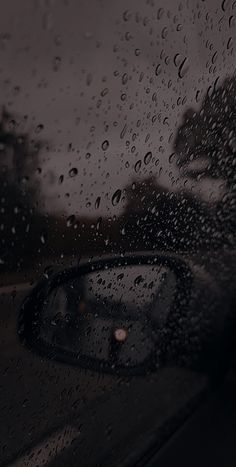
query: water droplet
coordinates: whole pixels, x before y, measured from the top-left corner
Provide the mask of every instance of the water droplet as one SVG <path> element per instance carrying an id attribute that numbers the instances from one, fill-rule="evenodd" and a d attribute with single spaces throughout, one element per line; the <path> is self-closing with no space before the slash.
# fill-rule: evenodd
<path id="1" fill-rule="evenodd" d="M 123 139 L 126 133 L 127 129 L 127 124 L 125 124 L 120 134 L 120 138 Z"/>
<path id="2" fill-rule="evenodd" d="M 122 77 L 122 83 L 123 85 L 127 84 L 128 80 L 128 74 L 126 73 L 124 73 Z"/>
<path id="3" fill-rule="evenodd" d="M 179 67 L 178 74 L 179 78 L 183 78 L 185 76 L 189 69 L 189 66 L 187 57 L 186 56 Z"/>
<path id="4" fill-rule="evenodd" d="M 98 209 L 100 205 L 101 199 L 100 195 L 99 198 L 98 196 L 95 202 L 95 209 Z"/>
<path id="5" fill-rule="evenodd" d="M 232 14 L 229 18 L 229 26 L 230 28 L 235 26 L 234 16 Z"/>
<path id="6" fill-rule="evenodd" d="M 112 205 L 115 206 L 118 204 L 121 198 L 121 190 L 119 189 L 117 189 L 112 196 Z"/>
<path id="7" fill-rule="evenodd" d="M 120 281 L 124 278 L 124 273 L 121 273 L 117 276 L 117 280 Z"/>
<path id="8" fill-rule="evenodd" d="M 102 148 L 105 152 L 108 148 L 109 146 L 109 141 L 107 140 L 105 140 L 102 144 Z"/>
<path id="9" fill-rule="evenodd" d="M 161 19 L 164 13 L 164 9 L 163 8 L 159 8 L 157 14 L 157 19 Z"/>
<path id="10" fill-rule="evenodd" d="M 102 98 L 103 97 L 107 95 L 109 91 L 108 88 L 104 88 L 101 93 Z"/>
<path id="11" fill-rule="evenodd" d="M 49 265 L 45 267 L 44 271 L 44 275 L 47 279 L 53 274 L 54 270 L 52 265 Z"/>
<path id="12" fill-rule="evenodd" d="M 231 36 L 228 40 L 227 45 L 227 49 L 230 49 L 232 47 L 233 43 L 232 37 Z"/>
<path id="13" fill-rule="evenodd" d="M 125 39 L 128 41 L 132 39 L 132 36 L 130 32 L 128 30 L 125 34 Z"/>
<path id="14" fill-rule="evenodd" d="M 140 283 L 144 281 L 144 279 L 142 275 L 140 275 L 136 277 L 134 281 L 134 285 L 136 286 L 140 284 Z"/>
<path id="15" fill-rule="evenodd" d="M 170 154 L 169 158 L 169 162 L 170 164 L 174 161 L 175 155 L 175 153 L 171 153 L 173 154 Z"/>
<path id="16" fill-rule="evenodd" d="M 125 22 L 126 20 L 126 22 L 130 20 L 132 15 L 131 16 L 131 12 L 128 10 L 126 10 L 123 14 L 123 18 Z"/>
<path id="17" fill-rule="evenodd" d="M 135 55 L 138 56 L 140 55 L 140 49 L 136 48 L 135 51 Z"/>
<path id="18" fill-rule="evenodd" d="M 75 177 L 78 173 L 78 169 L 74 167 L 75 168 L 70 169 L 69 171 L 69 175 L 71 178 Z"/>
<path id="19" fill-rule="evenodd" d="M 58 71 L 61 65 L 61 58 L 59 56 L 55 56 L 57 57 L 54 57 L 53 62 L 53 69 L 55 72 Z"/>
<path id="20" fill-rule="evenodd" d="M 39 134 L 44 128 L 44 125 L 43 124 L 39 124 L 39 126 L 38 124 L 35 130 L 35 133 Z"/>
<path id="21" fill-rule="evenodd" d="M 213 54 L 212 58 L 212 62 L 214 65 L 217 60 L 218 55 L 217 51 Z"/>
<path id="22" fill-rule="evenodd" d="M 140 160 L 138 160 L 135 164 L 134 168 L 136 173 L 139 172 L 139 171 L 141 167 L 142 161 Z"/>
<path id="23" fill-rule="evenodd" d="M 61 37 L 60 35 L 56 35 L 54 38 L 54 42 L 56 46 L 60 46 L 62 42 Z"/>
<path id="24" fill-rule="evenodd" d="M 42 244 L 46 244 L 46 241 L 47 237 L 46 233 L 41 233 L 40 238 Z"/>
<path id="25" fill-rule="evenodd" d="M 199 102 L 200 94 L 200 90 L 198 90 L 197 89 L 195 98 L 197 103 Z"/>
<path id="26" fill-rule="evenodd" d="M 174 63 L 177 68 L 180 64 L 180 61 L 181 57 L 179 53 L 176 53 L 174 57 Z"/>
<path id="27" fill-rule="evenodd" d="M 71 227 L 75 222 L 76 218 L 75 215 L 70 215 L 67 219 L 66 223 L 67 227 Z"/>
<path id="28" fill-rule="evenodd" d="M 161 34 L 162 38 L 165 39 L 167 37 L 168 31 L 166 27 L 164 27 Z"/>
<path id="29" fill-rule="evenodd" d="M 156 76 L 159 76 L 161 72 L 161 66 L 159 63 L 156 67 L 155 72 Z"/>
<path id="30" fill-rule="evenodd" d="M 144 164 L 147 165 L 151 162 L 152 157 L 152 153 L 150 150 L 144 157 Z"/>
<path id="31" fill-rule="evenodd" d="M 20 86 L 15 86 L 14 85 L 13 92 L 15 96 L 19 94 L 20 92 Z"/>
<path id="32" fill-rule="evenodd" d="M 221 6 L 222 10 L 225 12 L 228 6 L 229 1 L 227 0 L 223 0 Z"/>
<path id="33" fill-rule="evenodd" d="M 26 184 L 28 182 L 29 178 L 28 176 L 24 176 L 23 178 L 22 176 L 21 182 L 22 184 Z"/>
<path id="34" fill-rule="evenodd" d="M 86 78 L 86 85 L 89 86 L 91 85 L 92 81 L 92 75 L 90 74 L 88 74 Z"/>
<path id="35" fill-rule="evenodd" d="M 17 126 L 17 122 L 13 119 L 12 118 L 9 122 L 9 127 L 11 130 L 15 130 Z"/>

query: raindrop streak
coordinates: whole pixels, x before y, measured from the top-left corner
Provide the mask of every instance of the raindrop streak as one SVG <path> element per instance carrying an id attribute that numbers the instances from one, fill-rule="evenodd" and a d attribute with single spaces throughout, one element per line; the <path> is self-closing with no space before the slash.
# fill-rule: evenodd
<path id="1" fill-rule="evenodd" d="M 134 168 L 136 173 L 140 170 L 142 162 L 140 161 L 142 160 L 138 160 L 135 164 Z"/>
<path id="2" fill-rule="evenodd" d="M 121 190 L 119 189 L 117 189 L 113 195 L 112 198 L 112 205 L 115 206 L 118 204 L 121 198 Z"/>
<path id="3" fill-rule="evenodd" d="M 108 148 L 109 146 L 109 144 L 108 140 L 105 140 L 102 144 L 102 148 L 105 152 Z"/>
<path id="4" fill-rule="evenodd" d="M 182 62 L 179 68 L 178 73 L 179 78 L 183 78 L 185 76 L 189 69 L 189 66 L 188 61 L 186 56 L 185 58 Z"/>
<path id="5" fill-rule="evenodd" d="M 145 155 L 144 160 L 144 164 L 147 165 L 151 162 L 152 156 L 152 152 L 150 151 Z"/>
<path id="6" fill-rule="evenodd" d="M 69 175 L 71 178 L 75 177 L 78 173 L 78 169 L 74 167 L 75 168 L 70 169 L 69 174 Z"/>

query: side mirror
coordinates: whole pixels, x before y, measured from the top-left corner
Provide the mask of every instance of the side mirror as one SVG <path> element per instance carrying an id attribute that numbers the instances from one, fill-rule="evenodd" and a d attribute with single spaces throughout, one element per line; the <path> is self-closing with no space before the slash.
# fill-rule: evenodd
<path id="1" fill-rule="evenodd" d="M 23 304 L 20 312 L 18 332 L 21 340 L 30 348 L 47 357 L 85 368 L 106 372 L 132 375 L 154 371 L 162 365 L 177 364 L 198 365 L 202 358 L 202 351 L 208 346 L 206 327 L 211 328 L 209 321 L 210 304 L 206 303 L 203 315 L 202 293 L 201 288 L 189 265 L 181 259 L 173 256 L 153 255 L 144 254 L 118 258 L 103 259 L 63 271 L 41 282 Z M 207 294 L 211 299 L 211 291 L 207 289 Z"/>

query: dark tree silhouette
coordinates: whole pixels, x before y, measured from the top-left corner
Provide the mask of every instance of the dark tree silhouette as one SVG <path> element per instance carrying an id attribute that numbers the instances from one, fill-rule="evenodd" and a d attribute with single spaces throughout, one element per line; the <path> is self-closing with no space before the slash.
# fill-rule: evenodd
<path id="1" fill-rule="evenodd" d="M 198 112 L 192 109 L 188 109 L 184 115 L 182 124 L 179 128 L 175 139 L 174 148 L 178 157 L 178 165 L 181 167 L 187 166 L 190 162 L 201 158 L 205 159 L 208 163 L 207 167 L 204 171 L 204 176 L 218 179 L 220 178 L 226 181 L 228 188 L 232 188 L 232 184 L 235 180 L 236 129 L 236 78 L 227 78 L 219 88 L 209 89 Z M 198 171 L 191 173 L 193 177 L 197 175 Z"/>
<path id="2" fill-rule="evenodd" d="M 196 180 L 200 177 L 207 177 L 209 181 L 209 188 L 211 180 L 217 179 L 221 181 L 225 188 L 224 194 L 221 200 L 218 201 L 215 206 L 209 206 L 209 217 L 211 217 L 212 223 L 211 235 L 213 243 L 217 238 L 220 245 L 235 246 L 236 216 L 236 101 L 236 77 L 231 77 L 226 79 L 221 86 L 217 87 L 209 88 L 199 111 L 188 109 L 184 116 L 182 125 L 179 127 L 174 144 L 174 148 L 177 158 L 177 164 L 179 168 L 187 171 L 188 177 Z M 206 166 L 202 170 L 198 167 L 191 170 L 191 162 L 201 160 L 205 160 Z"/>
<path id="3" fill-rule="evenodd" d="M 174 193 L 170 191 L 165 187 L 157 183 L 155 177 L 151 177 L 141 181 L 134 181 L 133 184 L 126 188 L 127 204 L 123 216 L 125 225 L 126 242 L 128 237 L 133 249 L 156 249 L 178 251 L 192 250 L 201 245 L 206 241 L 207 231 L 207 226 L 209 229 L 209 223 L 207 218 L 206 207 L 190 194 L 186 193 Z"/>

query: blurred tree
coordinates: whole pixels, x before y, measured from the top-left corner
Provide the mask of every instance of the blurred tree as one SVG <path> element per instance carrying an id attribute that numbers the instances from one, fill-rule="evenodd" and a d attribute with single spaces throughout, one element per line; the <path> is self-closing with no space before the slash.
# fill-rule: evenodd
<path id="1" fill-rule="evenodd" d="M 185 112 L 182 123 L 177 132 L 174 147 L 178 157 L 177 163 L 181 167 L 187 167 L 189 163 L 201 159 L 205 159 L 208 163 L 202 172 L 203 176 L 225 180 L 229 188 L 235 180 L 236 129 L 236 78 L 227 78 L 220 87 L 209 88 L 207 93 L 198 112 L 190 108 Z M 187 173 L 194 178 L 200 174 L 198 168 Z"/>
<path id="2" fill-rule="evenodd" d="M 0 249 L 0 265 L 5 269 L 17 268 L 17 262 L 19 267 L 24 255 L 24 250 L 29 249 L 30 234 L 29 236 L 31 224 L 37 213 L 38 184 L 35 177 L 39 161 L 38 159 L 39 153 L 42 143 L 34 139 L 30 139 L 28 135 L 18 131 L 18 126 L 16 120 L 7 112 L 3 110 L 0 122 L 0 228 L 1 232 Z"/>
<path id="3" fill-rule="evenodd" d="M 188 109 L 184 115 L 182 123 L 178 130 L 174 144 L 174 148 L 177 158 L 177 165 L 189 179 L 199 181 L 203 178 L 208 179 L 208 183 L 209 191 L 211 188 L 211 181 L 218 180 L 224 188 L 222 199 L 208 206 L 208 217 L 211 217 L 212 223 L 211 236 L 213 245 L 215 240 L 221 245 L 235 245 L 236 217 L 236 126 L 236 77 L 231 77 L 226 79 L 219 87 L 215 86 L 209 88 L 199 111 Z"/>
<path id="4" fill-rule="evenodd" d="M 202 224 L 207 225 L 205 206 L 188 193 L 176 193 L 172 192 L 162 185 L 158 184 L 155 177 L 150 177 L 141 181 L 134 181 L 131 185 L 126 187 L 126 191 L 127 203 L 123 215 L 125 226 L 126 244 L 130 243 L 134 249 L 140 249 L 145 250 L 149 249 L 170 250 L 175 252 L 180 251 L 192 250 L 201 245 L 205 239 L 205 235 L 201 229 Z"/>

